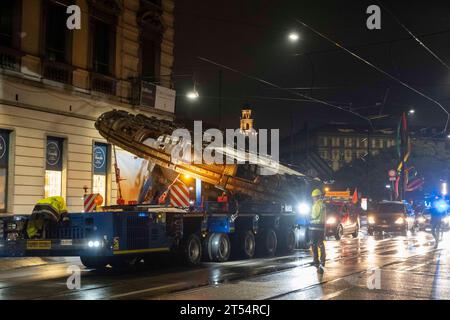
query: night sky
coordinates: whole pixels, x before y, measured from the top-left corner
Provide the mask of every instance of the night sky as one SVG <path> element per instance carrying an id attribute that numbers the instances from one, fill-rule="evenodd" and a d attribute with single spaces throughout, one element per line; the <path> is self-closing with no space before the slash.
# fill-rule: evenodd
<path id="1" fill-rule="evenodd" d="M 296 91 L 343 106 L 349 107 L 366 116 L 378 115 L 387 90 L 389 90 L 382 114 L 389 116 L 373 122 L 377 126 L 388 126 L 396 122 L 402 110 L 416 109 L 416 113 L 411 121 L 412 125 L 444 127 L 446 114 L 436 105 L 377 72 L 340 49 L 301 26 L 295 19 L 301 20 L 403 81 L 440 102 L 450 110 L 450 71 L 435 59 L 397 24 L 390 14 L 382 9 L 382 30 L 368 30 L 366 26 L 366 8 L 378 1 L 309 1 L 225 0 L 176 1 L 175 59 L 174 78 L 177 91 L 177 111 L 180 118 L 202 120 L 217 126 L 219 122 L 219 67 L 201 61 L 195 57 L 201 56 L 284 87 L 294 88 L 313 87 Z M 223 69 L 222 84 L 222 108 L 223 126 L 227 128 L 237 128 L 241 107 L 247 103 L 254 111 L 254 117 L 258 128 L 280 128 L 283 135 L 290 134 L 292 121 L 295 131 L 301 129 L 306 121 L 312 127 L 336 121 L 358 124 L 366 124 L 362 120 L 345 112 L 315 103 L 277 99 L 302 99 L 292 94 L 272 88 Z M 450 63 L 450 1 L 382 1 L 387 8 L 446 63 Z M 185 74 L 194 74 L 200 99 L 194 102 L 187 100 L 183 95 L 193 87 L 193 78 Z M 286 35 L 293 30 L 297 31 L 302 39 L 296 43 L 290 43 Z"/>

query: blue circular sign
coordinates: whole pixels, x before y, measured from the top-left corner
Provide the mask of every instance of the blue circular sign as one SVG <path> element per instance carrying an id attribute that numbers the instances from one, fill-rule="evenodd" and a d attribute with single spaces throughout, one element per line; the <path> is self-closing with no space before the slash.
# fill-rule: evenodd
<path id="1" fill-rule="evenodd" d="M 93 164 L 96 169 L 102 169 L 105 165 L 106 157 L 104 149 L 101 147 L 95 147 L 94 150 L 94 155 Z"/>
<path id="2" fill-rule="evenodd" d="M 46 157 L 47 155 L 47 164 L 51 166 L 56 166 L 58 163 L 61 157 L 61 152 L 57 142 L 51 141 L 47 143 L 47 152 Z"/>

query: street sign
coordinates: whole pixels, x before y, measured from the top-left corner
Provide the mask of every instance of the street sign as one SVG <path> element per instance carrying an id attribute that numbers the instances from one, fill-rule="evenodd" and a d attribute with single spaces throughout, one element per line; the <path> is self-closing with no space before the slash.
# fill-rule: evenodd
<path id="1" fill-rule="evenodd" d="M 391 178 L 396 176 L 396 171 L 392 169 L 388 172 L 389 177 L 391 177 Z"/>
<path id="2" fill-rule="evenodd" d="M 344 198 L 350 198 L 350 191 L 329 191 L 325 193 L 325 197 L 329 197 Z"/>

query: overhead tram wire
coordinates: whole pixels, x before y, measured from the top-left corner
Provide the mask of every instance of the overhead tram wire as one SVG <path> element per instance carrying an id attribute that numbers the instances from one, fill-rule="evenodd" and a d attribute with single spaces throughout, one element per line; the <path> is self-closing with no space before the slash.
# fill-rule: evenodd
<path id="1" fill-rule="evenodd" d="M 450 66 L 446 63 L 433 51 L 427 46 L 414 34 L 394 15 L 392 11 L 385 6 L 381 1 L 378 1 L 379 3 L 383 8 L 385 10 L 390 14 L 397 23 L 421 46 L 430 54 L 444 66 L 448 70 L 450 70 Z"/>
<path id="2" fill-rule="evenodd" d="M 430 101 L 437 105 L 447 114 L 447 118 L 445 126 L 441 133 L 446 133 L 450 119 L 450 114 L 439 102 L 420 91 L 414 88 L 405 82 L 399 79 L 387 72 L 383 70 L 367 60 L 363 58 L 357 54 L 331 39 L 325 35 L 315 29 L 302 21 L 298 19 L 294 20 L 317 35 L 328 41 L 334 45 L 348 53 L 357 59 L 368 65 L 382 74 L 393 80 L 412 91 Z"/>
<path id="3" fill-rule="evenodd" d="M 311 102 L 315 102 L 352 114 L 357 117 L 366 121 L 369 123 L 372 129 L 374 128 L 371 120 L 364 116 L 349 109 L 330 103 L 326 101 L 308 96 L 282 87 L 266 80 L 253 76 L 219 63 L 203 57 L 198 56 L 197 59 L 202 61 L 216 66 L 238 74 L 242 76 L 255 81 L 278 89 L 289 93 L 293 95 L 299 96 Z"/>

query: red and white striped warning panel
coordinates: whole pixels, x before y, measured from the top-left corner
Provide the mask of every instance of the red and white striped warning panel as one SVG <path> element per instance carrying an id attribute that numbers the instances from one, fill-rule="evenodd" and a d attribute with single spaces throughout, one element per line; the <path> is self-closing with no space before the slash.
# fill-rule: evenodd
<path id="1" fill-rule="evenodd" d="M 185 184 L 177 183 L 173 185 L 172 185 L 170 189 L 170 205 L 177 207 L 189 207 L 190 203 L 189 202 L 189 189 Z"/>
<path id="2" fill-rule="evenodd" d="M 100 194 L 94 193 L 96 194 L 86 194 L 84 197 L 84 212 L 93 212 L 97 205 L 96 200 L 99 195 Z"/>

